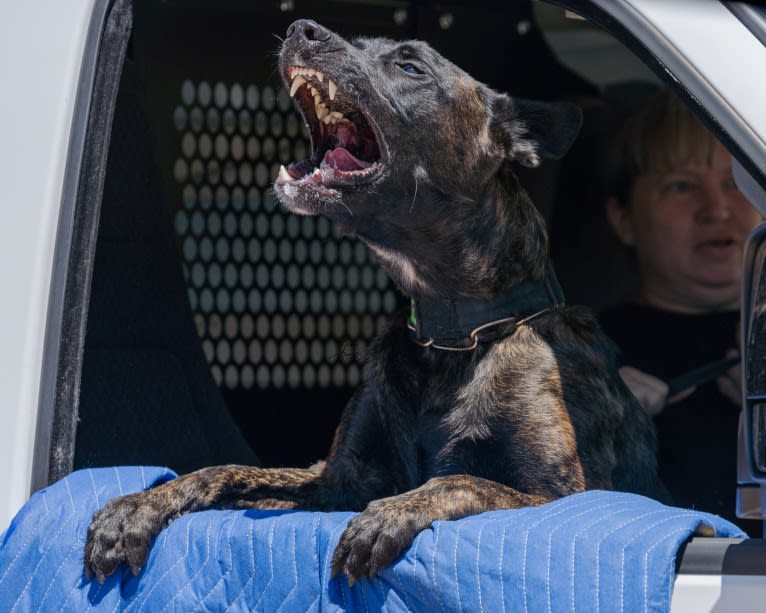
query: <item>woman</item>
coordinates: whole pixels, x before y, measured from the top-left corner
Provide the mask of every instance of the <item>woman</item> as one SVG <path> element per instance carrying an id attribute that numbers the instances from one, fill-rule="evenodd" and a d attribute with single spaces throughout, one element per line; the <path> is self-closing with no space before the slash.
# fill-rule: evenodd
<path id="1" fill-rule="evenodd" d="M 640 276 L 639 293 L 634 301 L 602 312 L 602 326 L 621 348 L 624 380 L 656 423 L 659 439 L 660 474 L 678 505 L 717 513 L 754 532 L 756 526 L 735 518 L 737 435 L 742 375 L 736 365 L 713 381 L 671 393 L 668 382 L 692 369 L 737 353 L 738 328 L 743 249 L 748 234 L 762 218 L 733 183 L 730 154 L 679 100 L 664 90 L 656 94 L 626 121 L 608 158 L 606 215 L 619 240 L 634 251 Z"/>

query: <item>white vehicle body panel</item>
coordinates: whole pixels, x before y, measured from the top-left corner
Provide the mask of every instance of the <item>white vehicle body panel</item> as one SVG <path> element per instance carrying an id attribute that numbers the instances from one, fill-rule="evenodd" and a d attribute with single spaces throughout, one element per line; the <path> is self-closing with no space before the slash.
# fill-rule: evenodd
<path id="1" fill-rule="evenodd" d="M 4 218 L 0 226 L 0 284 L 4 296 L 0 303 L 0 424 L 0 531 L 4 528 L 29 496 L 37 418 L 46 321 L 51 284 L 51 275 L 70 135 L 84 47 L 94 0 L 38 0 L 34 2 L 14 2 L 4 5 L 0 22 L 0 81 L 3 91 L 0 101 L 0 131 L 4 145 L 0 147 L 1 195 Z"/>
<path id="2" fill-rule="evenodd" d="M 734 611 L 738 613 L 759 613 L 763 611 L 766 594 L 766 578 L 759 576 L 725 575 L 678 575 L 674 582 L 671 604 L 671 613 L 699 613 L 707 611 Z"/>

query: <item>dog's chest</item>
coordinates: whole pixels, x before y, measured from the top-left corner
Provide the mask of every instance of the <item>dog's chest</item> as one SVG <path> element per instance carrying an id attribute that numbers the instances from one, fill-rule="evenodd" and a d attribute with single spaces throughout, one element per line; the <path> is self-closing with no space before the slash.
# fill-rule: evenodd
<path id="1" fill-rule="evenodd" d="M 506 395 L 492 381 L 496 372 L 496 355 L 490 351 L 456 354 L 421 348 L 412 341 L 405 327 L 394 327 L 383 337 L 373 360 L 374 369 L 381 377 L 376 383 L 382 390 L 396 390 L 399 399 L 386 407 L 380 416 L 386 423 L 386 429 L 407 471 L 408 487 L 414 487 L 434 476 L 450 474 L 471 474 L 510 484 L 514 481 L 513 427 L 514 417 L 502 414 L 501 399 Z M 506 385 L 513 385 L 514 378 L 502 377 Z"/>
<path id="2" fill-rule="evenodd" d="M 498 481 L 507 483 L 509 478 L 509 464 L 502 459 L 507 458 L 506 441 L 490 432 L 487 436 L 475 437 L 454 432 L 444 421 L 436 416 L 425 416 L 419 420 L 415 439 L 422 482 L 434 476 L 453 474 L 471 474 Z"/>
<path id="3" fill-rule="evenodd" d="M 466 397 L 466 389 L 471 389 L 464 378 L 448 373 L 443 376 L 436 376 L 425 386 L 420 401 L 414 429 L 414 439 L 421 474 L 424 480 L 437 475 L 464 473 L 507 481 L 507 464 L 502 459 L 508 457 L 507 449 L 508 439 L 505 433 L 493 426 L 490 407 L 483 406 L 482 399 Z M 462 373 L 470 381 L 470 373 Z"/>

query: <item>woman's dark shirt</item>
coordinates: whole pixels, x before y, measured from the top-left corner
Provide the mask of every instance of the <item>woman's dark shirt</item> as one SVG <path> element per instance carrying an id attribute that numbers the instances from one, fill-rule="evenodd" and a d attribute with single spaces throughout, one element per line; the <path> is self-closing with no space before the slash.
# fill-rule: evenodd
<path id="1" fill-rule="evenodd" d="M 673 497 L 676 505 L 716 513 L 752 532 L 760 529 L 760 522 L 736 519 L 735 512 L 737 438 L 739 407 L 720 393 L 714 380 L 698 386 L 693 394 L 680 402 L 669 405 L 654 419 L 659 441 L 658 457 L 660 476 Z M 628 365 L 655 376 L 666 382 L 695 368 L 724 357 L 727 350 L 735 348 L 739 317 L 739 311 L 713 313 L 700 315 L 675 313 L 637 304 L 628 304 L 605 310 L 599 317 L 605 331 L 619 346 L 621 365 Z"/>

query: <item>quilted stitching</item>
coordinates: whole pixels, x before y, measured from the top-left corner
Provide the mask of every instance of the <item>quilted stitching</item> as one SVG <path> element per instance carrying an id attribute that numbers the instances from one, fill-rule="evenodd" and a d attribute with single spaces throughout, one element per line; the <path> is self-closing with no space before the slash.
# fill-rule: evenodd
<path id="1" fill-rule="evenodd" d="M 123 568 L 101 585 L 84 579 L 81 551 L 91 514 L 110 497 L 147 488 L 176 476 L 166 469 L 150 467 L 122 467 L 79 471 L 32 496 L 0 539 L 0 610 L 5 611 L 244 611 L 525 611 L 532 613 L 584 611 L 668 611 L 670 602 L 675 558 L 679 546 L 702 524 L 712 526 L 718 536 L 745 536 L 733 525 L 713 515 L 664 506 L 652 500 L 631 494 L 595 491 L 574 495 L 538 508 L 491 512 L 453 522 L 437 522 L 418 536 L 411 548 L 374 580 L 362 580 L 350 589 L 344 577 L 330 579 L 332 551 L 352 514 L 273 511 L 208 511 L 182 516 L 163 531 L 153 544 L 147 565 L 136 578 Z"/>

